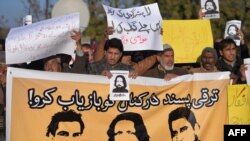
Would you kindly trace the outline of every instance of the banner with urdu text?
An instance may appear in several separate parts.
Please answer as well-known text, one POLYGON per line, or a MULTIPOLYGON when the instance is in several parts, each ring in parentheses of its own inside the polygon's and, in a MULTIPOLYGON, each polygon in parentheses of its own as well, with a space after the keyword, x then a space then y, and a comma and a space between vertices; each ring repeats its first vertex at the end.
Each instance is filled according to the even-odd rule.
POLYGON ((162 39, 164 44, 169 44, 174 48, 175 54, 175 63, 191 63, 198 62, 203 49, 206 47, 213 47, 213 37, 212 32, 211 25, 209 20, 163 20, 163 34, 162 39))
POLYGON ((157 3, 152 3, 154 4, 150 4, 137 7, 123 9, 110 7, 105 5, 103 5, 103 7, 107 17, 107 23, 109 27, 113 27, 113 33, 108 37, 111 38, 116 38, 121 39, 125 51, 151 50, 155 50, 160 51, 162 50, 161 27, 162 23, 162 19, 160 11, 157 3))
POLYGON ((228 106, 229 124, 234 124, 232 125, 239 124, 245 124, 250 125, 250 90, 250 86, 244 84, 232 85, 228 86, 228 106))
POLYGON ((223 141, 223 126, 228 123, 227 100, 227 86, 229 83, 229 73, 227 72, 187 75, 181 76, 169 81, 161 79, 143 77, 139 77, 135 79, 129 79, 130 101, 113 101, 109 100, 109 79, 103 76, 76 74, 47 72, 12 68, 8 68, 7 77, 8 81, 7 92, 7 141, 44 141, 70 139, 76 141, 106 141, 110 140, 121 141, 166 141, 172 138, 179 138, 181 134, 186 133, 182 138, 188 138, 190 141, 198 139, 204 141, 223 141))

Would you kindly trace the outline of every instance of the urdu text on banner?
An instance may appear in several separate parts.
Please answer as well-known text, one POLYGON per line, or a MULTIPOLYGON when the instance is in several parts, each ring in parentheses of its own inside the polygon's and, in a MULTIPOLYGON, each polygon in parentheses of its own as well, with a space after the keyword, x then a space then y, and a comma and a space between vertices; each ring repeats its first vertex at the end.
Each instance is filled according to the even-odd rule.
POLYGON ((202 51, 205 47, 213 47, 213 37, 210 22, 209 20, 164 20, 163 23, 163 44, 167 43, 171 45, 174 49, 175 53, 174 58, 175 56, 175 63, 193 63, 197 62, 200 55, 201 55, 202 51))
POLYGON ((123 140, 136 138, 150 138, 151 141, 156 141, 171 140, 172 129, 177 130, 172 116, 180 116, 180 124, 184 121, 184 125, 189 125, 192 133, 190 137, 205 141, 210 141, 214 140, 219 141, 223 141, 223 125, 228 123, 227 100, 227 86, 229 83, 229 72, 223 72, 202 74, 186 75, 175 78, 170 81, 155 78, 139 77, 135 79, 130 79, 129 89, 130 101, 113 101, 109 99, 109 78, 102 76, 47 72, 13 68, 8 68, 7 99, 7 132, 6 136, 8 141, 29 141, 40 140, 45 141, 54 140, 60 137, 63 138, 59 131, 63 129, 69 133, 74 132, 78 133, 76 137, 71 137, 76 141, 106 141, 115 135, 116 141, 119 138, 123 140), (180 113, 187 113, 195 127, 195 131, 191 130, 192 128, 188 120, 182 120, 184 115, 178 115, 179 111, 184 111, 180 113), (131 129, 132 134, 127 134, 131 132, 118 132, 118 125, 121 131, 131 127, 131 122, 137 125, 131 129), (73 119, 73 115, 79 118, 73 119), (70 123, 64 121, 71 120, 70 123), (129 120, 123 121, 125 119, 129 120))
POLYGON ((235 125, 238 124, 250 124, 250 86, 249 86, 245 84, 242 84, 238 85, 232 85, 228 86, 228 102, 229 120, 229 124, 235 125))
POLYGON ((155 4, 151 4, 138 7, 124 9, 120 9, 111 7, 104 5, 103 6, 106 13, 107 17, 108 26, 113 27, 114 31, 114 33, 108 37, 111 38, 117 38, 122 40, 124 46, 124 50, 126 51, 149 50, 162 50, 161 29, 162 22, 162 18, 157 3, 153 3, 155 4))
POLYGON ((62 53, 71 55, 72 56, 74 55, 75 45, 75 41, 70 37, 70 33, 74 30, 79 30, 79 13, 73 13, 67 15, 54 18, 35 23, 25 26, 11 29, 6 39, 6 64, 12 64, 23 63, 32 61, 40 59, 53 55, 62 53))

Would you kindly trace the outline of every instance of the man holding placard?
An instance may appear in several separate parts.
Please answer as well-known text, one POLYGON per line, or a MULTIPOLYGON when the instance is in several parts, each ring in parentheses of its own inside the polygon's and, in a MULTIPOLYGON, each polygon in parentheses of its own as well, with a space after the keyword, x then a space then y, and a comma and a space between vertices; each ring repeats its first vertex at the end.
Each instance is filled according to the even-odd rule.
POLYGON ((116 38, 113 38, 106 41, 104 49, 105 49, 105 57, 101 60, 97 62, 92 63, 88 68, 90 74, 103 75, 109 77, 107 78, 111 78, 112 76, 111 70, 128 70, 130 71, 129 74, 130 77, 135 78, 137 77, 137 73, 133 70, 131 66, 121 63, 120 59, 121 59, 123 52, 123 45, 121 40, 116 38))

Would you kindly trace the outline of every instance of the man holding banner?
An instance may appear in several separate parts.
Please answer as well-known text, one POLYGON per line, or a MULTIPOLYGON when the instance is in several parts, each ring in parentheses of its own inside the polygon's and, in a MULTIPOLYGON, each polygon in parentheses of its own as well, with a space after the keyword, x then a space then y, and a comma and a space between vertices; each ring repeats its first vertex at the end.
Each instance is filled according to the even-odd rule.
POLYGON ((123 52, 123 45, 121 40, 116 38, 113 38, 106 41, 104 49, 105 49, 105 57, 101 60, 97 62, 90 64, 89 68, 89 72, 90 74, 103 75, 108 77, 109 78, 113 77, 110 71, 111 70, 128 70, 130 71, 129 74, 130 77, 135 78, 137 77, 137 73, 131 68, 131 66, 121 63, 120 59, 121 59, 123 52))
POLYGON ((172 47, 170 45, 166 44, 164 45, 163 46, 163 50, 162 52, 158 54, 157 59, 159 63, 156 67, 152 69, 145 72, 144 76, 160 78, 164 78, 166 80, 171 80, 171 79, 176 77, 180 75, 184 75, 189 73, 187 71, 183 69, 178 67, 174 67, 174 51, 172 47))

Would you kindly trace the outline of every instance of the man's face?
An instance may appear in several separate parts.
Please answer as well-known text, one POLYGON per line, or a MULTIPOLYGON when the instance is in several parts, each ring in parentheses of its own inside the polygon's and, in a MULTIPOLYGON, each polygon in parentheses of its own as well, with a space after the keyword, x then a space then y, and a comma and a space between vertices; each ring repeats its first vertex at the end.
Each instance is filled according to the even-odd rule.
POLYGON ((115 128, 115 141, 138 141, 137 136, 136 138, 135 132, 136 132, 134 127, 134 123, 131 121, 125 120, 121 120, 123 121, 119 121, 116 125, 115 128))
POLYGON ((236 35, 237 31, 236 27, 232 26, 230 26, 228 30, 228 34, 231 35, 236 35))
POLYGON ((124 88, 124 83, 122 78, 120 77, 119 76, 116 80, 116 87, 122 88, 123 86, 124 88))
POLYGON ((234 44, 230 44, 226 47, 222 49, 224 50, 220 50, 220 54, 226 62, 230 64, 234 62, 236 59, 236 54, 237 56, 236 50, 236 46, 234 44))
POLYGON ((84 47, 83 46, 82 51, 87 54, 88 58, 88 62, 91 63, 95 62, 94 61, 94 54, 93 50, 89 48, 84 47))
POLYGON ((211 52, 205 52, 203 58, 202 57, 201 61, 203 68, 204 68, 208 71, 210 71, 214 70, 215 65, 216 63, 214 54, 211 52))
POLYGON ((172 51, 165 51, 160 57, 160 62, 163 67, 164 67, 164 69, 168 70, 172 70, 174 66, 174 52, 172 51))
POLYGON ((61 72, 61 68, 60 64, 56 58, 55 58, 48 60, 44 65, 44 69, 45 71, 56 72, 61 72))
POLYGON ((107 62, 111 65, 114 65, 118 63, 122 55, 122 53, 118 50, 120 49, 114 48, 109 48, 106 52, 106 58, 107 62))
POLYGON ((80 125, 79 123, 75 121, 76 122, 59 122, 57 132, 56 130, 55 137, 54 136, 53 141, 78 141, 82 140, 81 137, 80 129, 80 125))
POLYGON ((179 118, 181 119, 178 119, 172 122, 173 134, 174 135, 172 139, 172 141, 195 141, 195 137, 196 135, 194 130, 189 122, 184 118, 179 118))
POLYGON ((93 63, 94 61, 94 54, 93 50, 89 49, 88 52, 88 59, 89 63, 93 63))
POLYGON ((206 5, 206 10, 209 11, 210 11, 214 10, 214 7, 212 2, 207 2, 206 5))

